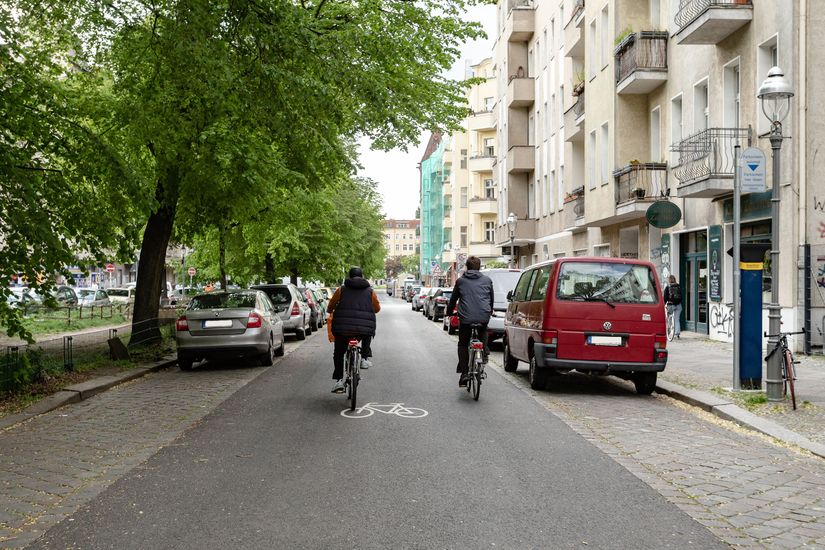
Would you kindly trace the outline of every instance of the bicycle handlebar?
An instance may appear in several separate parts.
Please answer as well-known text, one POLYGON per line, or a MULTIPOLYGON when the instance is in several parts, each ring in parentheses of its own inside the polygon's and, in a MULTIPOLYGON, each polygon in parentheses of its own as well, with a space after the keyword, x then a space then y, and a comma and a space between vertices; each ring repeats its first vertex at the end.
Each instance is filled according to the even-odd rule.
POLYGON ((773 338, 780 338, 784 336, 797 335, 806 334, 806 330, 804 328, 800 331, 792 332, 781 332, 777 334, 769 334, 766 332, 764 332, 764 337, 773 338))

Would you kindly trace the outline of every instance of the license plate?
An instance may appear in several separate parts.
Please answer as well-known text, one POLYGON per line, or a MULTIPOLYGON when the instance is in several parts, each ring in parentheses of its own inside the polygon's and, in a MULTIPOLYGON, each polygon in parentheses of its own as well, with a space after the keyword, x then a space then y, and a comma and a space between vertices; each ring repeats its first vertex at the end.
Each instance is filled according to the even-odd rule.
POLYGON ((610 346, 622 346, 622 338, 619 336, 599 336, 596 335, 592 336, 587 336, 587 343, 591 345, 610 346))
POLYGON ((203 321, 203 328, 228 328, 232 326, 232 320, 223 320, 217 319, 219 320, 207 320, 203 321))

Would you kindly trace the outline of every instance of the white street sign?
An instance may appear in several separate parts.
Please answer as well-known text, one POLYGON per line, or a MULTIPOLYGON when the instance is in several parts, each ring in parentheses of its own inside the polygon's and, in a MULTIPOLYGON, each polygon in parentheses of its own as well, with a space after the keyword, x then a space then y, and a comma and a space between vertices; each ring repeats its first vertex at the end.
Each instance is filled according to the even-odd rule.
POLYGON ((741 192, 746 193, 753 193, 764 192, 766 189, 766 158, 764 153, 761 149, 752 147, 744 149, 741 158, 741 192))

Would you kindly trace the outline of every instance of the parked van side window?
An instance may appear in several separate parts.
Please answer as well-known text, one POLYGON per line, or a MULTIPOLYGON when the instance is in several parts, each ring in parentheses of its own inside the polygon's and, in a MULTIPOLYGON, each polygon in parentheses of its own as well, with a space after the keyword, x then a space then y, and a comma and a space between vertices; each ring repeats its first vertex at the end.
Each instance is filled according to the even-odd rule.
POLYGON ((527 299, 528 293, 533 277, 535 274, 536 270, 530 270, 523 272, 515 289, 514 298, 515 301, 524 301, 527 299))
POLYGON ((533 289, 531 297, 531 301, 543 301, 546 295, 549 281, 553 265, 549 265, 538 270, 538 274, 536 280, 533 285, 533 289))

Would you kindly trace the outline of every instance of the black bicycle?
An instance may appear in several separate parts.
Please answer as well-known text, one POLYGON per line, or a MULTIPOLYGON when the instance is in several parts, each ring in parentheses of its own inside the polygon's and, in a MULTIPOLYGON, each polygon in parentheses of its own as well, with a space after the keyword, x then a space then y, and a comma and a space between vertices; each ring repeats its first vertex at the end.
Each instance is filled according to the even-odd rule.
POLYGON ((474 399, 478 401, 480 394, 480 388, 483 380, 486 376, 483 359, 484 349, 484 344, 480 339, 478 333, 478 328, 482 325, 478 324, 473 324, 469 348, 469 359, 467 385, 467 389, 468 393, 472 393, 474 399))
POLYGON ((796 372, 795 365, 799 363, 793 359, 793 355, 788 345, 787 337, 791 335, 805 334, 804 328, 802 331, 792 332, 781 332, 775 335, 769 335, 765 332, 765 336, 769 338, 777 338, 777 342, 773 349, 769 352, 765 359, 766 362, 777 352, 781 353, 781 373, 783 380, 783 396, 790 394, 793 410, 796 410, 795 388, 796 372))
POLYGON ((357 391, 360 379, 360 369, 362 357, 361 355, 360 340, 356 338, 350 338, 348 342, 348 348, 345 357, 344 365, 345 377, 345 385, 347 392, 347 396, 350 401, 350 410, 355 410, 357 401, 357 391))

